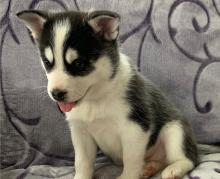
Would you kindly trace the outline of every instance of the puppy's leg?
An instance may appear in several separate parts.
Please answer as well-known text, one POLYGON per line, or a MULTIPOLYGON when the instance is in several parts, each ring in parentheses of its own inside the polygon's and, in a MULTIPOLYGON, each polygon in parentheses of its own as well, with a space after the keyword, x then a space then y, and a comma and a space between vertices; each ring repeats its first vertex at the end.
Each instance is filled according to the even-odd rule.
MULTIPOLYGON (((162 175, 162 179, 172 179, 181 178, 188 172, 194 168, 194 161, 192 161, 192 158, 189 158, 190 155, 188 154, 186 149, 187 147, 191 147, 191 149, 195 149, 195 156, 196 154, 196 149, 194 146, 194 142, 188 144, 193 146, 185 146, 185 142, 183 141, 187 140, 186 137, 189 134, 186 134, 182 124, 181 121, 172 121, 165 125, 162 130, 161 133, 160 137, 161 137, 165 146, 166 158, 169 165, 163 170, 162 175)), ((193 155, 193 151, 191 151, 191 156, 192 156, 193 155)))
POLYGON ((164 168, 165 164, 161 161, 149 161, 145 163, 143 169, 143 173, 141 179, 145 179, 149 178, 154 175, 158 172, 164 168))
POLYGON ((140 177, 143 172, 143 167, 146 150, 146 146, 148 141, 149 134, 144 132, 142 132, 144 131, 138 127, 140 126, 134 126, 135 129, 133 130, 126 129, 126 132, 121 136, 123 152, 123 171, 121 175, 116 179, 136 179, 140 178, 140 177))
POLYGON ((75 175, 74 179, 92 179, 94 167, 94 163, 96 156, 97 147, 94 140, 93 139, 84 128, 82 124, 80 122, 76 121, 74 121, 74 123, 71 127, 70 125, 71 130, 71 134, 72 140, 74 146, 75 154, 75 175))
POLYGON ((143 168, 142 179, 144 179, 149 178, 157 173, 161 170, 165 168, 166 166, 166 161, 165 157, 166 157, 165 153, 165 149, 163 144, 161 140, 159 139, 152 147, 147 150, 145 158, 145 163, 143 168))

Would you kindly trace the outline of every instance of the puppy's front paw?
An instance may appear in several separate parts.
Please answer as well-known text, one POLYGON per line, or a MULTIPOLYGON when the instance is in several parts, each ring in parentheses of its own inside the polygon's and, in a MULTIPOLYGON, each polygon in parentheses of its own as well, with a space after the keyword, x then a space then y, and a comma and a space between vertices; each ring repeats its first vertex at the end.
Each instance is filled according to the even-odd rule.
POLYGON ((159 161, 148 161, 148 162, 144 164, 143 171, 143 173, 141 179, 144 179, 149 178, 154 175, 163 168, 165 167, 163 166, 165 166, 163 162, 159 161))
POLYGON ((163 170, 161 175, 162 179, 179 179, 183 178, 184 175, 192 169, 193 169, 194 166, 192 162, 187 159, 183 160, 182 160, 175 162, 172 164, 168 166, 163 170))
POLYGON ((174 165, 171 165, 166 168, 164 170, 161 175, 162 179, 180 179, 182 175, 182 173, 181 168, 178 167, 174 165))

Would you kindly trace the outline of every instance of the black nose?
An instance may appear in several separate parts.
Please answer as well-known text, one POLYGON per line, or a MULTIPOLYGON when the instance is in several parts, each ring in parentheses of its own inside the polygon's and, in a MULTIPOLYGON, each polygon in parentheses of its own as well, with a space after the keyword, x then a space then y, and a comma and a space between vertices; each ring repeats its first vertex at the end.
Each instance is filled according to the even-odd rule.
POLYGON ((54 89, 51 93, 54 99, 58 101, 63 101, 65 97, 65 95, 67 92, 66 91, 62 91, 58 89, 54 89))

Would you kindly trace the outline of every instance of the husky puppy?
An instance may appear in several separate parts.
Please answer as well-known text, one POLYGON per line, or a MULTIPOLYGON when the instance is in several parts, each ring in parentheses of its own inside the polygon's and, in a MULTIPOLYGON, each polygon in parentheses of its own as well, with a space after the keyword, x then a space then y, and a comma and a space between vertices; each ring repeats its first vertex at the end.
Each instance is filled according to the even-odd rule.
POLYGON ((93 175, 93 166, 96 156, 97 147, 101 148, 104 153, 112 158, 112 160, 118 164, 123 164, 123 173, 116 179, 137 179, 141 177, 147 178, 155 174, 157 171, 162 170, 161 179, 181 178, 188 172, 193 169, 198 160, 197 148, 189 124, 173 105, 172 105, 154 84, 142 76, 131 63, 128 57, 119 52, 117 40, 119 33, 119 28, 120 18, 118 14, 110 11, 78 12, 71 11, 67 12, 52 13, 32 10, 27 10, 17 14, 31 32, 38 45, 40 51, 42 64, 45 70, 48 81, 48 94, 54 101, 58 103, 60 109, 65 113, 71 132, 72 141, 75 149, 75 168, 76 170, 74 179, 91 179, 93 175))

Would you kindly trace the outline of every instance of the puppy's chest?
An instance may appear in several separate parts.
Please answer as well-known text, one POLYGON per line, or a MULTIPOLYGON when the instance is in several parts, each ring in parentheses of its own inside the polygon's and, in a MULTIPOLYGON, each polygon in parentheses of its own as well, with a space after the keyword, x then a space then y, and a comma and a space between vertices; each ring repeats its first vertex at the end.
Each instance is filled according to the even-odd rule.
POLYGON ((109 155, 115 162, 120 162, 122 154, 122 150, 120 129, 120 125, 116 122, 114 120, 108 119, 99 119, 94 121, 88 126, 88 130, 95 140, 97 144, 105 154, 109 155))
POLYGON ((113 103, 115 104, 106 103, 98 104, 85 104, 76 110, 71 115, 74 119, 80 120, 85 124, 86 128, 86 129, 92 137, 93 137, 97 144, 105 154, 109 155, 115 162, 120 162, 122 154, 122 152, 121 137, 124 125, 126 123, 127 119, 128 107, 122 103, 118 102, 113 103))

